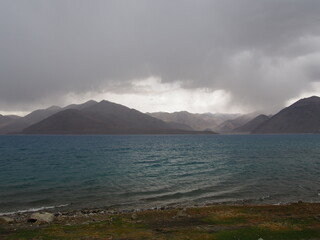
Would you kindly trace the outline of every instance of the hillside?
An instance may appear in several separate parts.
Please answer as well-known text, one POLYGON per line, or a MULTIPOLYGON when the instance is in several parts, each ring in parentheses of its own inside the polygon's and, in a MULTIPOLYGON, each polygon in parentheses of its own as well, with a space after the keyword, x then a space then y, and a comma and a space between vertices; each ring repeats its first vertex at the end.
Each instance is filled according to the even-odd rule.
POLYGON ((179 124, 168 123, 122 105, 103 100, 103 101, 88 106, 81 109, 67 109, 59 112, 23 130, 23 133, 28 134, 154 134, 193 133, 205 133, 201 132, 190 131, 190 127, 179 124))
POLYGON ((0 113, 0 128, 7 126, 7 125, 16 120, 20 118, 19 117, 14 115, 1 115, 0 113))
POLYGON ((221 133, 232 133, 234 129, 235 129, 244 125, 253 119, 257 116, 257 113, 252 113, 248 114, 242 115, 233 119, 230 119, 225 121, 214 129, 216 132, 221 133))
POLYGON ((250 133, 260 125, 267 121, 270 117, 262 114, 258 116, 240 127, 234 129, 233 132, 236 133, 250 133))
POLYGON ((0 125, 0 134, 17 133, 21 132, 24 129, 44 119, 53 115, 54 114, 66 109, 83 109, 97 103, 97 102, 93 101, 89 101, 82 104, 75 104, 69 105, 63 108, 62 108, 58 106, 52 106, 48 108, 44 109, 39 109, 32 112, 23 117, 12 117, 11 121, 4 125, 0 125))
POLYGON ((283 133, 320 133, 320 97, 312 96, 314 97, 305 98, 298 101, 286 108, 285 108, 264 123, 260 125, 255 129, 254 128, 253 133, 260 134, 283 133))
POLYGON ((4 126, 0 127, 0 133, 2 134, 13 133, 17 133, 21 131, 25 128, 44 119, 49 116, 60 111, 61 109, 62 108, 55 106, 53 106, 46 109, 40 109, 32 112, 24 117, 19 118, 12 121, 4 126))
POLYGON ((208 115, 209 114, 196 114, 190 113, 186 111, 183 111, 179 112, 170 113, 166 112, 163 112, 147 113, 151 116, 162 120, 166 122, 174 122, 190 126, 192 129, 200 131, 207 129, 213 129, 218 126, 218 124, 216 120, 208 115))

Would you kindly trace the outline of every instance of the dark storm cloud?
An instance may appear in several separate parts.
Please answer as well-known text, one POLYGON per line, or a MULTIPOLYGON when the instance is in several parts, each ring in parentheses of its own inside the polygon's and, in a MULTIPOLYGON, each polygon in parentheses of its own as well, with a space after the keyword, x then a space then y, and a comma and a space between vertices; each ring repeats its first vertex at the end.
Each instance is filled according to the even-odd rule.
POLYGON ((152 75, 161 77, 164 82, 182 81, 185 88, 195 88, 224 89, 232 95, 234 102, 253 108, 278 109, 287 100, 310 89, 310 82, 318 81, 320 76, 320 1, 316 0, 223 0, 193 1, 189 0, 171 1, 122 1, 74 0, 30 1, 4 0, 0 4, 0 106, 2 110, 34 104, 45 99, 63 97, 67 92, 80 93, 100 91, 127 92, 133 91, 130 84, 133 79, 146 78, 152 75))

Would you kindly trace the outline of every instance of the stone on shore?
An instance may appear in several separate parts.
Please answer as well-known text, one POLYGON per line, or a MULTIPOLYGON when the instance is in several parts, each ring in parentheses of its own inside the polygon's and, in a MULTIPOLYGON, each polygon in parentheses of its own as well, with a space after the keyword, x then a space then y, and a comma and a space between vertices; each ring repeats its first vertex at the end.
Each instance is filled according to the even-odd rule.
POLYGON ((189 216, 188 215, 186 211, 186 208, 183 209, 178 211, 176 217, 180 218, 185 217, 189 216))
POLYGON ((14 219, 9 217, 1 217, 0 219, 0 223, 2 223, 9 224, 14 223, 14 219))
POLYGON ((54 218, 54 214, 45 212, 46 213, 33 213, 28 220, 28 222, 47 223, 48 223, 52 222, 54 218))
POLYGON ((131 215, 131 220, 137 220, 138 217, 137 214, 135 214, 135 213, 131 215))

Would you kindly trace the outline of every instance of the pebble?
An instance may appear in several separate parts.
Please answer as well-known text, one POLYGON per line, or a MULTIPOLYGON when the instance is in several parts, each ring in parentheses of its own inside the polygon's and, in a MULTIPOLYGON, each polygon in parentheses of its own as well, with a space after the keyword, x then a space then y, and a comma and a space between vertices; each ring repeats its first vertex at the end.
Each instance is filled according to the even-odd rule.
POLYGON ((187 217, 188 216, 186 210, 186 208, 183 209, 178 211, 176 216, 179 218, 180 217, 187 217))
POLYGON ((138 217, 135 213, 131 215, 131 219, 134 220, 136 220, 138 217))
POLYGON ((9 224, 14 223, 15 220, 13 218, 7 217, 2 217, 0 218, 0 222, 1 222, 9 224))

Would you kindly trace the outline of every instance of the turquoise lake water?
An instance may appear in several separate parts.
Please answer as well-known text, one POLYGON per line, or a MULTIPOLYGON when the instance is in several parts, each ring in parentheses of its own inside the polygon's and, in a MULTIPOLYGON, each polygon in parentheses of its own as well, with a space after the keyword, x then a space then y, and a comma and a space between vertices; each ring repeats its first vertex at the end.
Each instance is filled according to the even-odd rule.
POLYGON ((299 201, 320 202, 320 135, 171 135, 117 136, 107 135, 105 136, 0 136, 0 213, 43 208, 64 206, 68 208, 106 207, 121 208, 145 208, 183 204, 187 205, 213 203, 266 203, 275 204, 299 201))

